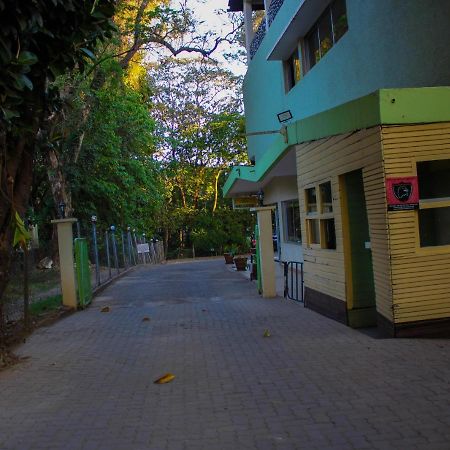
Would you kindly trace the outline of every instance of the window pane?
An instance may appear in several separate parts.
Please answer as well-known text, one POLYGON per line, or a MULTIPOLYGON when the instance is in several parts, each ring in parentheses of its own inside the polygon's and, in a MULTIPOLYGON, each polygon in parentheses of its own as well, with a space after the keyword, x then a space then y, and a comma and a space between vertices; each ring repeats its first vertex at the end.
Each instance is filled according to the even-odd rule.
POLYGON ((312 244, 320 244, 320 225, 319 220, 315 219, 313 220, 308 220, 309 234, 309 243, 312 244))
POLYGON ((331 7, 333 23, 334 35, 334 42, 336 43, 345 33, 348 29, 347 17, 345 0, 335 0, 331 7))
POLYGON ((323 57, 329 50, 333 45, 333 37, 332 30, 330 9, 327 9, 319 21, 319 28, 320 50, 320 56, 323 57))
POLYGON ((450 197, 450 160, 436 160, 434 161, 417 162, 417 168, 420 199, 429 199, 450 197))
POLYGON ((320 56, 318 38, 318 31, 316 27, 314 27, 305 39, 307 44, 308 55, 309 65, 309 70, 320 60, 320 56))
POLYGON ((297 47, 293 53, 286 62, 287 80, 287 89, 290 90, 300 81, 301 77, 301 64, 299 56, 299 51, 297 47))
POLYGON ((324 233, 325 242, 322 243, 322 247, 328 249, 336 249, 335 223, 334 219, 324 219, 326 220, 322 220, 322 224, 324 233))
POLYGON ((286 241, 301 242, 300 219, 299 202, 297 200, 288 202, 285 203, 286 231, 286 241))
POLYGON ((332 201, 331 182, 327 182, 320 185, 320 190, 322 209, 322 213, 329 213, 333 211, 332 201))
POLYGON ((421 247, 446 245, 450 245, 450 207, 444 207, 442 208, 435 208, 419 210, 419 223, 420 243, 421 247))
POLYGON ((317 212, 317 207, 316 190, 315 188, 311 188, 306 190, 307 204, 307 208, 306 206, 307 213, 313 213, 317 212))

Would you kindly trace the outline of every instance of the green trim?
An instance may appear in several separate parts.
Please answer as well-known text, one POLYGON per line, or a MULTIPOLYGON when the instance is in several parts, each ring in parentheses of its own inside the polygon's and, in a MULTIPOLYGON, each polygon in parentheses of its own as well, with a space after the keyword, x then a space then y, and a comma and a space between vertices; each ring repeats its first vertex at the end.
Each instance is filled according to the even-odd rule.
POLYGON ((424 88, 392 89, 383 89, 334 108, 297 121, 287 126, 288 134, 288 143, 285 142, 284 137, 280 134, 269 147, 255 166, 242 166, 233 168, 223 188, 224 196, 227 196, 235 182, 240 179, 252 182, 258 182, 262 181, 271 168, 283 157, 286 150, 293 145, 380 125, 430 123, 450 121, 450 87, 426 87, 424 88))

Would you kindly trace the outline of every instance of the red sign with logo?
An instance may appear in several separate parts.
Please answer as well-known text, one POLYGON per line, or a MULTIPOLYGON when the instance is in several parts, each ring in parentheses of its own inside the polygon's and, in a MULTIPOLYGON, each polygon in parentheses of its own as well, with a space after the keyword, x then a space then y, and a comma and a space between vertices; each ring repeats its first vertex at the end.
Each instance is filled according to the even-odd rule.
POLYGON ((412 177, 386 178, 386 190, 388 209, 389 211, 410 210, 418 209, 419 205, 419 196, 418 181, 416 176, 412 177))

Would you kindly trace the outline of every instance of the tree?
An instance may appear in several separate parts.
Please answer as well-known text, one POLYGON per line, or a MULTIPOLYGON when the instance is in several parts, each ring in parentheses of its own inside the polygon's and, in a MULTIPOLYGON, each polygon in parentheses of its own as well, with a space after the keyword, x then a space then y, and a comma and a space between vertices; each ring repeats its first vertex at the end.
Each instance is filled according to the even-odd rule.
POLYGON ((59 109, 60 90, 48 84, 57 76, 75 68, 82 71, 98 42, 112 37, 114 28, 110 19, 114 13, 114 0, 100 0, 90 3, 80 0, 37 0, 17 5, 16 0, 0 0, 1 25, 0 30, 0 98, 1 102, 0 119, 0 319, 0 328, 3 323, 1 299, 8 280, 14 228, 11 223, 16 211, 23 215, 28 203, 33 175, 33 161, 37 151, 49 144, 43 132, 46 127, 46 122, 59 109))
POLYGON ((163 175, 166 188, 166 201, 164 214, 165 242, 167 248, 171 236, 177 236, 178 244, 183 248, 190 233, 207 220, 200 217, 204 214, 212 215, 223 201, 219 193, 224 172, 230 165, 246 161, 243 119, 239 94, 241 80, 222 68, 217 63, 200 59, 178 60, 170 58, 160 64, 151 67, 149 73, 152 89, 154 93, 152 113, 157 125, 157 154, 162 163, 164 170, 163 175))

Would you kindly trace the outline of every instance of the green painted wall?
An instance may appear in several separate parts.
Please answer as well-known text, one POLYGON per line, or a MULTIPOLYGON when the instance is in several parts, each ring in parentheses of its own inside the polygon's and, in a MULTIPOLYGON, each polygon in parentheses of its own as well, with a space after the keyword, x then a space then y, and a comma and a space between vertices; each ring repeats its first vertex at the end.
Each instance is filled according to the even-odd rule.
POLYGON ((365 248, 365 243, 370 241, 369 229, 364 191, 364 187, 361 170, 357 170, 344 175, 346 195, 347 197, 348 215, 349 235, 350 240, 353 293, 353 308, 348 313, 349 325, 353 327, 367 326, 376 324, 376 310, 374 282, 371 250, 365 248))
MULTIPOLYGON (((278 61, 266 61, 267 56, 294 13, 299 2, 291 0, 286 0, 250 65, 244 83, 244 99, 248 132, 280 128, 275 114, 288 109, 292 110, 295 122, 383 88, 435 86, 450 86, 450 53, 447 46, 450 41, 450 2, 438 0, 410 0, 406 1, 392 0, 347 0, 349 30, 321 61, 286 95, 284 89, 282 63, 278 61)), ((273 135, 249 137, 249 154, 256 156, 257 161, 275 139, 273 135)))
POLYGON ((227 195, 234 183, 240 179, 255 182, 261 181, 275 164, 284 156, 286 150, 293 145, 326 137, 345 133, 382 124, 403 124, 445 122, 450 122, 450 87, 387 89, 378 91, 323 112, 296 121, 287 126, 287 142, 282 134, 277 134, 261 154, 255 166, 242 166, 233 168, 224 186, 224 195, 227 195))

